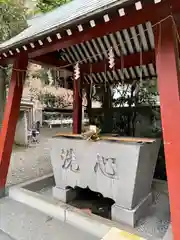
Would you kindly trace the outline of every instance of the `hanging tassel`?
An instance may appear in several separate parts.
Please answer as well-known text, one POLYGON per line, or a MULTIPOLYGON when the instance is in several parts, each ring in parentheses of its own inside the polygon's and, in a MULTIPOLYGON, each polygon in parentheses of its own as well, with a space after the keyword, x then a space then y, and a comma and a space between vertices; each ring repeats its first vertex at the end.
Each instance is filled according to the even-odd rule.
POLYGON ((108 56, 109 62, 109 68, 112 69, 114 68, 115 64, 115 57, 114 52, 112 46, 109 50, 108 56))
POLYGON ((81 84, 80 81, 80 71, 79 62, 77 62, 74 67, 74 81, 78 81, 78 93, 80 97, 82 97, 80 93, 81 84))
POLYGON ((78 61, 74 67, 74 79, 76 80, 80 78, 80 72, 79 63, 78 61))

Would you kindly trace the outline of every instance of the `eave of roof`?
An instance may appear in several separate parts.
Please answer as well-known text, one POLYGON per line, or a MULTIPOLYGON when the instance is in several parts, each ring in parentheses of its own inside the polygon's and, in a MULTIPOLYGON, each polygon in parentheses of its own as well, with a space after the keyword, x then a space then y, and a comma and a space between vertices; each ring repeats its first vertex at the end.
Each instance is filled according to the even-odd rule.
POLYGON ((103 0, 99 1, 95 0, 73 0, 73 1, 60 7, 56 9, 51 12, 41 15, 36 19, 38 21, 29 21, 33 24, 16 36, 5 42, 0 45, 0 51, 6 50, 10 48, 14 48, 21 44, 25 44, 31 41, 36 38, 41 37, 47 34, 49 34, 61 28, 65 28, 66 26, 70 26, 78 21, 82 21, 97 14, 110 9, 116 6, 120 6, 124 3, 133 2, 133 0, 103 0))

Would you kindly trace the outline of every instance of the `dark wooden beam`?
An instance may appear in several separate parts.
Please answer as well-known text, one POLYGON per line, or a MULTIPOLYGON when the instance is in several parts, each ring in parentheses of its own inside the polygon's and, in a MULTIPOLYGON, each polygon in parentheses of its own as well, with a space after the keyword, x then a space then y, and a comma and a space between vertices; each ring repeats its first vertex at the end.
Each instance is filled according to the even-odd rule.
POLYGON ((104 72, 106 67, 106 71, 111 71, 115 69, 129 68, 132 67, 139 66, 141 61, 142 61, 143 65, 146 65, 151 63, 155 63, 155 55, 154 50, 152 50, 150 51, 141 53, 137 53, 121 57, 117 57, 115 60, 115 65, 114 69, 109 68, 109 64, 107 59, 106 59, 102 61, 90 64, 91 63, 81 65, 81 71, 84 73, 92 73, 104 72), (142 57, 142 59, 140 58, 142 57), (142 56, 141 55, 142 53, 142 56))
POLYGON ((176 12, 176 9, 180 9, 180 1, 176 0, 169 0, 170 4, 172 7, 172 11, 175 12, 176 12))
POLYGON ((31 62, 41 65, 45 65, 49 67, 64 67, 62 66, 66 67, 69 63, 65 61, 57 59, 57 58, 54 53, 49 53, 51 54, 48 54, 40 56, 33 58, 30 59, 31 62))
POLYGON ((63 48, 66 48, 73 45, 103 36, 108 34, 135 26, 139 24, 142 24, 148 21, 155 23, 166 17, 171 14, 172 11, 168 0, 157 4, 146 4, 142 9, 137 11, 135 8, 129 11, 126 15, 121 17, 119 16, 110 19, 110 21, 99 24, 92 28, 87 29, 82 32, 76 32, 70 36, 66 36, 59 40, 54 36, 52 36, 52 42, 45 41, 43 46, 39 46, 37 42, 34 49, 29 50, 29 57, 32 58, 52 52, 56 51, 63 48))

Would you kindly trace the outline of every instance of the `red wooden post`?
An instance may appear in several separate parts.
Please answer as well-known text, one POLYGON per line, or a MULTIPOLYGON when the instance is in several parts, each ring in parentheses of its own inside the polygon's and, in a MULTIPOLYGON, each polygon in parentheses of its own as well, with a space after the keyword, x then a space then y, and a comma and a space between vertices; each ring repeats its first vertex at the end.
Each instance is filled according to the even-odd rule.
POLYGON ((74 134, 78 134, 81 133, 82 123, 82 92, 81 79, 79 78, 77 79, 76 80, 74 76, 73 89, 73 121, 73 132, 74 134))
POLYGON ((10 160, 14 138, 15 133, 16 125, 18 118, 20 108, 21 96, 22 98, 23 84, 25 79, 26 71, 28 63, 28 56, 26 55, 21 55, 21 56, 16 59, 15 59, 13 67, 10 85, 7 102, 5 108, 4 117, 1 130, 0 137, 0 195, 3 194, 6 182, 10 160))
POLYGON ((174 236, 173 240, 179 240, 180 236, 180 81, 179 76, 178 55, 177 44, 175 36, 175 30, 171 19, 167 19, 167 20, 157 27, 155 34, 156 50, 156 62, 158 77, 158 81, 160 97, 161 105, 161 115, 165 148, 166 166, 168 180, 168 184, 170 200, 170 205, 172 225, 173 232, 174 236))

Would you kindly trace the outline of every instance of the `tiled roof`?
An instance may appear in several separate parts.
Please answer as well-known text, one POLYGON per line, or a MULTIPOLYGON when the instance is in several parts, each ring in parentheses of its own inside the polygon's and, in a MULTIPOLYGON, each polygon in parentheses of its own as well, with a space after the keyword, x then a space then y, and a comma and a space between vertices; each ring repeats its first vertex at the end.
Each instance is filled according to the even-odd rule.
POLYGON ((94 15, 95 14, 111 8, 115 6, 119 6, 121 4, 132 0, 72 0, 71 2, 61 6, 53 11, 42 15, 33 20, 29 21, 32 25, 16 36, 9 40, 1 44, 0 45, 0 51, 11 47, 15 47, 19 44, 25 43, 31 40, 35 37, 40 37, 53 31, 55 31, 60 28, 70 24, 78 20, 86 18, 94 15))
MULTIPOLYGON (((153 28, 151 22, 147 20, 147 22, 129 28, 114 32, 110 34, 79 43, 65 48, 58 52, 60 58, 73 66, 78 62, 88 64, 91 66, 92 63, 103 61, 108 58, 108 50, 112 47, 116 57, 121 59, 123 68, 112 71, 106 71, 106 65, 103 72, 86 74, 84 78, 87 83, 101 84, 102 83, 109 83, 109 84, 129 81, 130 82, 134 80, 149 79, 156 77, 156 70, 154 62, 150 62, 147 64, 143 63, 140 55, 138 65, 127 68, 123 67, 124 57, 133 54, 144 52, 153 51, 154 49, 154 37, 153 28)), ((54 31, 66 26, 76 22, 76 20, 82 20, 82 25, 84 19, 91 16, 93 21, 93 16, 97 13, 103 12, 104 10, 114 8, 120 9, 122 4, 126 2, 134 3, 134 0, 71 0, 73 1, 49 13, 41 15, 27 22, 30 26, 22 33, 10 40, 0 45, 0 49, 7 49, 11 47, 15 47, 19 44, 23 45, 30 41, 36 37, 40 39, 45 34, 49 34, 54 31)))

